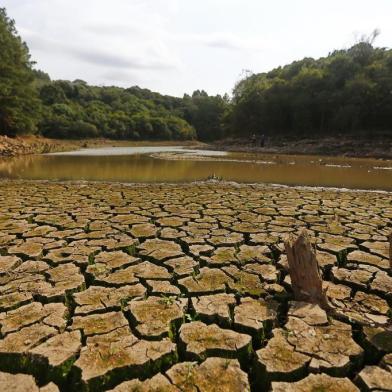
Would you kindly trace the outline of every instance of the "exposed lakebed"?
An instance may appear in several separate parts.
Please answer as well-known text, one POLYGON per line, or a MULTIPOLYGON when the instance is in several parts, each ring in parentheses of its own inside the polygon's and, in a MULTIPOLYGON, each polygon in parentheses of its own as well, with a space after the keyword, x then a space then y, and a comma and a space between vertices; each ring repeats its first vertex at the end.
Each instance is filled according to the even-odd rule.
POLYGON ((392 190, 392 161, 338 157, 329 157, 298 155, 283 155, 240 153, 229 153, 221 151, 198 150, 179 146, 140 146, 138 147, 112 147, 89 149, 43 155, 35 155, 1 159, 0 164, 0 178, 19 179, 112 181, 121 182, 188 182, 202 180, 213 177, 231 181, 250 183, 274 183, 290 185, 319 186, 362 189, 392 190))
POLYGON ((132 184, 23 181, 2 181, 0 189, 0 383, 1 389, 43 392, 74 391, 210 391, 239 392, 262 391, 334 391, 353 392, 373 390, 388 391, 392 383, 392 333, 391 329, 392 275, 389 266, 389 235, 392 215, 392 194, 384 192, 361 192, 210 182, 194 184, 132 184), (287 262, 282 242, 289 233, 295 235, 305 227, 316 249, 325 291, 333 311, 330 315, 317 306, 293 301, 287 262))

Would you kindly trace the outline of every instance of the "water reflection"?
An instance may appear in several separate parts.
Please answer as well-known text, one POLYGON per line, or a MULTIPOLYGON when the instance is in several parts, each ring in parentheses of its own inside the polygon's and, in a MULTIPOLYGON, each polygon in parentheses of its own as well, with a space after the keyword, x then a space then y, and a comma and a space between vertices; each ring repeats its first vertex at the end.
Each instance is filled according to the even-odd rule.
POLYGON ((41 155, 0 159, 0 178, 7 178, 65 180, 96 180, 130 182, 177 182, 202 180, 213 174, 226 180, 241 182, 255 182, 276 183, 292 185, 327 186, 366 189, 375 189, 392 190, 392 162, 366 159, 332 158, 309 156, 280 156, 274 155, 264 156, 253 154, 229 154, 225 156, 216 156, 204 158, 197 157, 184 159, 178 159, 177 151, 175 155, 155 155, 155 158, 147 154, 125 155, 108 155, 104 156, 90 155, 41 155))

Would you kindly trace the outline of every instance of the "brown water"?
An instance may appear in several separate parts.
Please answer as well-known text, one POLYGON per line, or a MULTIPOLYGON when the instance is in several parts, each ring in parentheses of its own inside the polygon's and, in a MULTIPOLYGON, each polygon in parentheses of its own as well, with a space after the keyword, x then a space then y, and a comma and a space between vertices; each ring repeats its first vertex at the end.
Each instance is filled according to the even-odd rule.
POLYGON ((211 152, 192 150, 183 150, 179 147, 132 147, 122 148, 114 147, 102 149, 92 149, 67 153, 6 158, 0 159, 0 178, 21 179, 66 180, 89 180, 131 182, 178 182, 204 180, 213 175, 231 181, 253 183, 274 183, 292 185, 321 186, 358 189, 375 189, 392 191, 392 161, 348 158, 330 158, 314 156, 260 155, 255 154, 211 152))

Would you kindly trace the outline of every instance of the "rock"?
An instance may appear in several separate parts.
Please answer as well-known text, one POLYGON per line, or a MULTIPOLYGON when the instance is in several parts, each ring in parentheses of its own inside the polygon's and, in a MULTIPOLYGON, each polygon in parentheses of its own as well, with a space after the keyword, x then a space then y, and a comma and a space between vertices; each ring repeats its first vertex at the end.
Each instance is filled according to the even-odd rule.
POLYGON ((252 351, 251 338, 249 335, 241 334, 230 330, 222 329, 215 325, 207 325, 201 322, 198 321, 187 324, 183 324, 180 329, 180 348, 184 353, 186 359, 199 361, 211 356, 220 356, 226 358, 236 358, 245 363, 249 358, 252 351))
POLYGON ((8 249, 8 253, 12 255, 16 255, 22 258, 23 259, 39 259, 42 255, 43 248, 42 244, 41 244, 34 242, 23 242, 22 244, 13 246, 8 249))
POLYGON ((390 309, 388 304, 386 301, 375 295, 369 294, 359 291, 358 290, 353 298, 349 298, 339 302, 335 302, 337 311, 341 317, 345 318, 350 322, 354 322, 365 326, 378 325, 387 325, 389 321, 389 315, 390 309))
POLYGON ((380 364, 387 370, 391 373, 392 373, 392 353, 384 356, 380 364))
POLYGON ((0 256, 0 275, 5 274, 12 271, 22 263, 22 261, 19 257, 13 256, 0 256))
POLYGON ((352 252, 347 255, 347 261, 352 262, 350 263, 366 264, 374 266, 381 269, 388 270, 389 268, 389 261, 373 254, 357 250, 357 251, 352 252))
POLYGON ((195 267, 197 267, 198 263, 190 257, 189 256, 186 256, 177 258, 173 259, 170 259, 164 262, 164 265, 168 267, 168 269, 174 273, 176 275, 181 278, 193 274, 195 271, 195 267))
POLYGON ((212 254, 215 248, 209 245, 191 245, 189 248, 189 250, 190 254, 196 257, 201 256, 208 256, 212 254))
POLYGON ((204 322, 209 324, 214 323, 224 326, 229 326, 233 322, 231 314, 233 309, 236 304, 235 298, 233 294, 229 294, 221 293, 223 294, 208 295, 206 296, 194 297, 191 299, 193 308, 194 308, 197 316, 204 322))
POLYGON ((55 384, 52 382, 51 382, 43 387, 41 387, 39 391, 42 392, 58 392, 60 391, 56 384, 55 384))
POLYGON ((45 225, 36 227, 33 229, 23 233, 23 237, 27 238, 32 237, 41 237, 45 236, 51 232, 56 231, 56 228, 51 226, 45 225))
POLYGON ((13 374, 2 372, 0 372, 0 391, 25 392, 40 392, 40 388, 37 385, 34 379, 31 375, 19 374, 13 374))
POLYGON ((250 392, 250 387, 247 374, 241 370, 239 362, 234 359, 226 359, 213 357, 207 359, 199 365, 193 362, 185 362, 175 365, 166 373, 171 382, 182 391, 193 391, 206 392, 216 390, 218 381, 219 385, 219 391, 224 392, 250 392))
MULTIPOLYGON (((63 248, 57 248, 49 251, 43 258, 47 262, 52 265, 57 265, 61 264, 72 263, 79 267, 85 268, 89 263, 89 258, 90 254, 80 254, 76 252, 78 248, 66 247, 68 248, 61 247, 63 248)), ((93 254, 95 250, 91 249, 91 254, 93 254)))
POLYGON ((213 246, 221 247, 228 246, 237 246, 243 242, 244 238, 242 234, 234 232, 230 232, 226 231, 220 235, 214 235, 218 232, 213 230, 212 234, 213 234, 208 240, 207 238, 207 243, 213 246))
POLYGON ((251 262, 257 261, 262 262, 269 262, 272 260, 266 255, 270 255, 270 249, 266 246, 257 246, 241 245, 237 254, 237 258, 241 264, 245 264, 251 262))
POLYGON ((139 278, 144 279, 152 279, 163 280, 171 278, 171 274, 163 267, 159 266, 147 261, 132 266, 109 273, 105 270, 101 271, 101 270, 88 267, 87 272, 92 274, 95 278, 95 283, 110 286, 116 286, 131 285, 139 282, 139 278))
POLYGON ((124 286, 117 288, 109 288, 97 286, 90 286, 87 290, 72 295, 76 304, 75 315, 85 315, 91 313, 96 313, 106 311, 120 310, 121 306, 125 304, 130 298, 141 297, 145 295, 147 290, 140 284, 129 286, 124 286))
POLYGON ((64 300, 66 295, 84 289, 85 285, 84 276, 80 273, 80 269, 73 264, 67 263, 46 271, 47 279, 50 285, 43 285, 37 288, 37 294, 42 297, 47 301, 64 300))
POLYGON ((392 391, 392 372, 387 371, 379 367, 375 366, 367 366, 356 376, 355 382, 359 387, 363 391, 392 391))
POLYGON ((0 312, 6 312, 17 308, 23 305, 25 305, 33 301, 33 296, 28 292, 12 292, 9 294, 0 296, 0 312))
POLYGON ((312 374, 300 381, 294 383, 280 382, 272 382, 272 392, 313 392, 317 391, 330 392, 359 392, 359 389, 347 378, 340 378, 332 377, 328 375, 324 374, 318 374, 316 375, 312 374))
POLYGON ((247 264, 243 267, 243 271, 257 275, 261 280, 266 282, 273 283, 277 282, 279 275, 280 275, 278 271, 275 266, 270 264, 266 264, 250 263, 251 264, 247 264))
POLYGON ((181 294, 181 292, 179 288, 173 285, 167 281, 151 280, 147 280, 146 283, 149 287, 152 295, 159 295, 157 296, 168 295, 177 296, 181 294))
POLYGON ((333 266, 337 264, 337 256, 326 252, 318 251, 316 254, 317 260, 320 268, 324 270, 330 270, 333 266))
POLYGON ((156 261, 163 261, 167 259, 184 255, 180 246, 176 243, 172 241, 169 241, 157 239, 148 239, 142 244, 138 246, 140 254, 149 258, 156 261))
POLYGON ((135 264, 141 260, 128 254, 122 251, 115 251, 113 252, 102 252, 95 256, 94 263, 99 264, 103 264, 107 269, 112 271, 117 269, 126 267, 130 265, 135 264))
POLYGON ((388 275, 386 272, 382 271, 383 272, 378 272, 373 280, 370 285, 371 290, 376 293, 380 295, 380 296, 389 300, 392 300, 392 276, 388 275))
POLYGON ((389 257, 389 243, 386 241, 382 241, 384 242, 378 241, 370 242, 366 241, 366 242, 361 243, 361 247, 366 249, 373 253, 386 259, 390 258, 389 257))
POLYGON ((286 331, 279 329, 273 329, 273 336, 268 342, 266 347, 257 351, 254 366, 254 375, 259 387, 262 389, 267 389, 270 383, 274 381, 296 381, 305 376, 307 372, 307 367, 311 359, 312 358, 299 352, 295 351, 294 347, 288 343, 285 337, 286 331))
POLYGON ((130 214, 124 215, 120 214, 111 218, 110 221, 114 223, 120 223, 124 225, 132 225, 140 223, 144 223, 148 222, 148 218, 147 217, 135 214, 130 214))
POLYGON ((330 243, 324 242, 326 243, 321 243, 317 244, 317 249, 331 253, 335 255, 339 258, 345 257, 345 256, 349 251, 357 249, 357 247, 355 244, 341 243, 330 243))
POLYGON ((79 316, 73 317, 72 327, 71 325, 72 330, 81 330, 84 336, 89 336, 102 334, 106 334, 117 329, 128 326, 128 322, 124 316, 121 312, 110 312, 102 314, 93 314, 83 317, 79 316))
POLYGON ((218 267, 238 262, 238 261, 236 257, 236 250, 235 248, 227 247, 219 247, 214 251, 210 257, 202 257, 202 261, 203 260, 211 267, 218 267))
POLYGON ((135 323, 135 328, 138 334, 147 339, 161 339, 164 337, 171 337, 175 336, 176 332, 183 321, 185 310, 186 312, 187 301, 184 299, 175 299, 175 297, 151 297, 141 300, 133 300, 128 303, 128 309, 132 318, 135 323))
POLYGON ((80 379, 81 386, 90 390, 99 390, 106 389, 118 384, 126 378, 146 377, 151 376, 155 369, 164 368, 174 363, 177 357, 175 344, 166 339, 159 341, 147 341, 139 340, 131 334, 127 328, 122 328, 103 335, 99 335, 87 338, 87 346, 81 353, 79 359, 73 364, 73 369, 80 379))
POLYGON ((126 381, 122 383, 115 388, 107 392, 181 392, 178 388, 171 384, 169 380, 163 375, 159 373, 150 379, 144 381, 136 380, 126 381))
POLYGON ((187 220, 186 218, 182 218, 177 216, 167 216, 169 217, 164 217, 157 220, 158 224, 161 226, 175 227, 179 227, 183 225, 187 220))
POLYGON ((341 283, 349 286, 355 288, 362 290, 366 290, 368 285, 371 281, 373 274, 372 272, 359 269, 355 270, 350 270, 343 268, 333 267, 332 270, 333 279, 335 283, 341 283))
POLYGON ((326 312, 317 305, 303 302, 293 301, 289 303, 288 316, 296 317, 303 320, 306 324, 314 326, 321 325, 328 325, 328 318, 326 312))
POLYGON ((240 304, 234 309, 234 328, 238 331, 252 335, 256 344, 261 343, 267 335, 271 332, 272 328, 277 322, 277 311, 276 313, 277 304, 272 302, 268 302, 263 299, 241 298, 240 304))
POLYGON ((67 308, 62 304, 48 304, 43 306, 41 303, 35 302, 20 307, 19 308, 5 313, 0 314, 1 334, 4 336, 8 334, 19 330, 25 327, 39 322, 56 327, 60 329, 66 328, 65 327, 67 308))
POLYGON ((363 344, 368 355, 373 361, 387 353, 392 353, 392 331, 385 329, 381 327, 373 327, 365 326, 363 329, 363 344))
POLYGON ((14 367, 17 359, 21 360, 23 356, 18 354, 23 354, 43 341, 57 334, 58 332, 55 328, 39 323, 35 324, 20 330, 9 334, 0 341, 0 361, 5 366, 8 360, 11 362, 11 366, 14 367))
POLYGON ((179 285, 183 286, 190 296, 194 296, 206 294, 211 294, 225 292, 226 284, 232 280, 223 272, 219 269, 207 268, 202 268, 199 275, 183 278, 178 281, 179 285))
POLYGON ((234 266, 229 267, 223 267, 222 269, 231 279, 226 282, 230 290, 239 294, 240 295, 248 295, 256 297, 262 296, 266 294, 266 290, 264 284, 260 280, 258 276, 241 270, 234 266))
POLYGON ((50 266, 46 263, 40 260, 28 260, 14 269, 14 273, 19 274, 40 274, 45 272, 49 270, 50 266))
POLYGON ((65 332, 50 338, 43 343, 34 348, 29 351, 29 359, 32 363, 32 367, 39 376, 43 374, 50 379, 53 379, 60 383, 66 377, 70 370, 73 363, 76 359, 81 349, 81 335, 79 331, 74 331, 72 332, 65 332))
POLYGON ((154 224, 148 223, 145 223, 141 224, 133 225, 130 231, 131 235, 135 237, 136 238, 152 238, 156 236, 158 231, 158 229, 154 224))
POLYGON ((344 376, 350 372, 353 368, 358 367, 362 360, 363 350, 355 342, 352 338, 352 330, 350 325, 337 321, 332 320, 327 326, 312 326, 308 324, 302 319, 294 317, 289 317, 285 327, 288 332, 287 340, 294 348, 297 351, 312 357, 309 367, 313 372, 323 372, 337 377, 344 376))
POLYGON ((276 243, 280 240, 278 236, 274 236, 269 234, 260 232, 260 233, 250 235, 250 242, 251 244, 260 245, 271 245, 276 243))

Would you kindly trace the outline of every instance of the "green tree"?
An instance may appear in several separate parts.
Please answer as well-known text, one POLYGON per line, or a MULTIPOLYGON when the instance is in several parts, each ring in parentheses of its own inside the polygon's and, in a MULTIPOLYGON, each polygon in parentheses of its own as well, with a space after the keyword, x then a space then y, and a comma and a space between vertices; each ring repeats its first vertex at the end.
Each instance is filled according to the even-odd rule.
POLYGON ((391 131, 392 125, 392 50, 374 47, 373 42, 377 35, 377 30, 346 50, 338 50, 331 53, 326 57, 318 59, 306 58, 262 74, 249 74, 234 87, 231 112, 223 119, 231 133, 235 135, 245 137, 252 133, 292 136, 346 133, 359 134, 363 132, 391 131))
POLYGON ((12 136, 25 133, 33 133, 37 131, 37 123, 39 115, 40 104, 34 84, 34 74, 32 70, 32 64, 27 46, 18 35, 16 30, 14 21, 8 17, 5 9, 0 7, 0 134, 4 134, 12 136))

